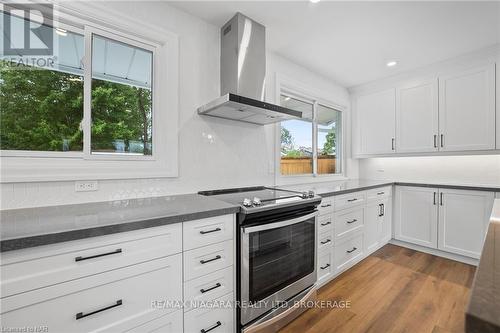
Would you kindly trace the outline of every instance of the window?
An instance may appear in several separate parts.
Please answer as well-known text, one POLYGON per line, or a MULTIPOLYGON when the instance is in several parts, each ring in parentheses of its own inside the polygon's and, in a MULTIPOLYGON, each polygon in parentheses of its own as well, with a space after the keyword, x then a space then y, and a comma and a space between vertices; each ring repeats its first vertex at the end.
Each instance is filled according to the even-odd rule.
MULTIPOLYGON (((9 63, 5 61, 0 62, 0 149, 5 150, 38 151, 58 151, 62 152, 83 150, 83 133, 80 126, 83 116, 83 72, 81 64, 81 55, 83 51, 83 35, 67 31, 57 30, 51 27, 43 26, 44 32, 53 35, 60 52, 56 53, 55 62, 50 66, 19 65, 14 62, 9 63)), ((12 27, 23 25, 23 18, 12 16, 10 18, 12 27)), ((14 34, 23 34, 22 30, 13 28, 14 34)), ((4 21, 7 14, 2 13, 4 21)), ((38 62, 43 65, 47 62, 38 62)))
POLYGON ((342 172, 341 153, 342 141, 342 115, 340 111, 312 99, 308 100, 288 93, 281 93, 280 100, 282 106, 295 110, 301 111, 303 115, 301 120, 288 120, 281 123, 281 147, 280 170, 282 175, 307 175, 330 174, 338 174, 342 172))
MULTIPOLYGON (((3 152, 16 151, 21 155, 25 152, 50 152, 79 152, 81 156, 89 159, 98 157, 121 158, 128 156, 152 157, 153 153, 153 116, 154 112, 153 93, 153 70, 155 46, 139 42, 135 39, 80 25, 55 27, 44 24, 42 33, 53 36, 54 44, 53 53, 43 56, 46 61, 33 63, 27 61, 22 49, 17 56, 0 63, 0 103, 1 107, 0 148, 3 152), (83 66, 86 53, 89 59, 83 66), (85 45, 91 49, 86 51, 85 45)), ((4 22, 7 14, 13 28, 11 42, 24 38, 22 27, 26 18, 2 12, 4 22)), ((29 24, 39 24, 30 17, 29 24)))

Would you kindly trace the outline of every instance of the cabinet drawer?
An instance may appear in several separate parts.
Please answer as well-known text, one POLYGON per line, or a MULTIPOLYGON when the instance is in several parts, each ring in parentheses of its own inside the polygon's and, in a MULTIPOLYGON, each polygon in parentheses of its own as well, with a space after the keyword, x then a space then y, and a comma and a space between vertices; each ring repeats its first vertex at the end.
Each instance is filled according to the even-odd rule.
POLYGON ((318 281, 320 281, 326 278, 333 272, 333 259, 332 252, 330 251, 319 255, 317 265, 318 263, 317 270, 318 281))
POLYGON ((186 222, 183 223, 183 244, 184 250, 188 250, 223 241, 233 239, 234 222, 235 223, 233 215, 224 215, 226 216, 221 216, 186 222))
POLYGON ((318 233, 320 234, 324 233, 333 229, 333 218, 332 214, 328 214, 330 215, 326 215, 320 216, 318 218, 318 225, 317 230, 318 228, 318 233))
POLYGON ((233 265, 233 240, 229 240, 224 242, 211 245, 184 252, 184 280, 187 281, 216 271, 233 265))
POLYGON ((390 197, 392 194, 392 188, 391 186, 387 186, 385 187, 377 188, 369 190, 366 191, 366 194, 367 200, 371 200, 376 199, 374 200, 390 197))
POLYGON ((151 333, 155 332, 170 333, 176 333, 183 332, 183 310, 177 310, 177 311, 153 320, 135 327, 124 332, 129 333, 151 333))
POLYGON ((321 202, 318 206, 319 215, 324 215, 332 213, 334 209, 334 205, 333 198, 323 198, 321 202))
POLYGON ((332 230, 326 232, 319 235, 317 244, 318 252, 322 252, 331 250, 333 245, 334 240, 333 239, 333 234, 332 230))
MULTIPOLYGON (((106 330, 107 331, 124 331, 165 315, 176 310, 172 308, 152 306, 154 301, 177 301, 182 300, 182 277, 180 273, 182 268, 182 255, 178 254, 173 256, 152 261, 147 264, 141 264, 133 266, 134 272, 129 272, 131 275, 109 283, 103 279, 101 284, 88 288, 85 280, 93 278, 84 278, 77 281, 80 289, 76 292, 38 302, 27 303, 21 300, 27 298, 23 294, 2 298, 2 315, 2 325, 10 327, 48 327, 50 332, 85 332, 106 330), (143 271, 144 265, 148 266, 148 271, 143 271)), ((41 291, 36 291, 25 294, 33 294, 41 291)), ((57 284, 56 288, 65 288, 57 284)))
POLYGON ((360 234, 348 239, 341 242, 335 246, 335 264, 337 270, 342 270, 348 267, 354 263, 357 259, 362 257, 363 253, 363 236, 364 235, 360 234))
POLYGON ((336 239, 346 236, 362 228, 364 223, 364 208, 360 207, 354 209, 344 210, 335 214, 335 235, 336 239))
POLYGON ((209 308, 203 308, 195 309, 184 314, 184 323, 185 321, 184 333, 194 333, 207 332, 209 331, 215 333, 231 333, 235 332, 234 314, 234 310, 232 306, 233 302, 233 295, 232 293, 214 301, 213 307, 209 308))
POLYGON ((363 191, 359 192, 356 192, 338 196, 336 196, 334 201, 335 209, 336 211, 347 208, 359 205, 364 203, 366 198, 366 193, 363 191))
POLYGON ((186 305, 186 311, 190 310, 192 307, 196 307, 198 303, 213 300, 223 296, 229 293, 233 292, 233 271, 234 265, 226 268, 187 282, 184 285, 184 298, 186 305))
MULTIPOLYGON (((182 227, 180 223, 150 229, 146 234, 138 230, 136 238, 123 242, 118 242, 115 234, 112 238, 107 237, 103 240, 89 240, 87 249, 82 249, 69 242, 63 245, 57 244, 58 253, 43 257, 36 257, 18 262, 15 251, 8 256, 10 263, 4 263, 1 267, 1 292, 4 297, 27 291, 108 271, 166 256, 182 252, 181 238, 182 227)), ((135 234, 133 232, 123 236, 125 238, 135 234)), ((20 259, 25 259, 21 250, 20 259)), ((43 255, 48 248, 44 248, 41 253, 43 255)))

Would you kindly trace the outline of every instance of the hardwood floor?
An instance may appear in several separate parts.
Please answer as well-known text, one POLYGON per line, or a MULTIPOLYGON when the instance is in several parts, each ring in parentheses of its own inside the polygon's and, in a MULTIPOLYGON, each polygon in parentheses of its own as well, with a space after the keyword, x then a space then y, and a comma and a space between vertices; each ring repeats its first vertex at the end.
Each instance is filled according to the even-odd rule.
POLYGON ((391 332, 442 333, 464 332, 464 313, 475 270, 473 266, 389 244, 379 250, 320 289, 318 293, 319 300, 328 301, 350 301, 350 308, 318 308, 310 309, 281 330, 280 333, 306 333, 341 332, 356 333, 360 332, 387 333, 391 332))

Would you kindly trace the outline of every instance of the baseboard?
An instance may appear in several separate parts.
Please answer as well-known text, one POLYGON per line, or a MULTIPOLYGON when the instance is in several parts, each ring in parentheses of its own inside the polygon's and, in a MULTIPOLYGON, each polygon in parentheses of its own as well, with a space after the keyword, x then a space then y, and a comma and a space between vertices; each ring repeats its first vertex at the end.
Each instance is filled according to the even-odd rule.
POLYGON ((479 260, 472 258, 459 255, 443 251, 409 243, 393 239, 388 242, 391 244, 408 248, 414 250, 430 254, 437 256, 446 258, 448 259, 457 261, 476 266, 479 264, 479 260))

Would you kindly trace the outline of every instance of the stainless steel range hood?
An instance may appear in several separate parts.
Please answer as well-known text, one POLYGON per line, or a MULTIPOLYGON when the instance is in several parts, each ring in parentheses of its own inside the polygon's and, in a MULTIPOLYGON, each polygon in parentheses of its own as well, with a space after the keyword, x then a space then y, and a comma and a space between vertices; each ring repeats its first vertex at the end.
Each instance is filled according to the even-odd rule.
POLYGON ((221 28, 221 92, 222 96, 207 104, 198 108, 198 114, 241 121, 261 125, 279 122, 284 120, 302 118, 302 112, 286 108, 270 103, 264 102, 266 63, 265 40, 265 27, 238 12, 232 19, 221 28))

